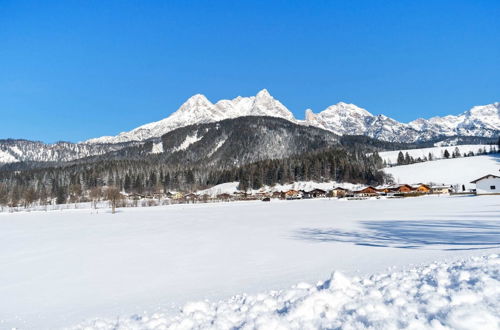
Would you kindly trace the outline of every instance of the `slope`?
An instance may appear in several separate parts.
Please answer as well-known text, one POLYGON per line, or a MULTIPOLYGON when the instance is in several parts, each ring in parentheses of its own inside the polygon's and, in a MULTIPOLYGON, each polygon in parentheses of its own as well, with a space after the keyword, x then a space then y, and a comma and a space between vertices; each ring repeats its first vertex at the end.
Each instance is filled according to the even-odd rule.
POLYGON ((475 188, 475 185, 469 182, 487 174, 494 174, 498 175, 500 168, 500 154, 486 155, 470 157, 450 159, 446 159, 393 167, 384 169, 385 172, 392 175, 397 182, 402 183, 432 183, 452 185, 465 185, 466 190, 475 188))

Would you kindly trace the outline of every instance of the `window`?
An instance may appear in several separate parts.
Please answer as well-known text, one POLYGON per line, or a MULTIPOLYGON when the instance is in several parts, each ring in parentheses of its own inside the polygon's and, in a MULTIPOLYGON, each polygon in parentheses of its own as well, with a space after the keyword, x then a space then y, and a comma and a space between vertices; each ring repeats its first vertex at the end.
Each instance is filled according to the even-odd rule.
POLYGON ((497 186, 494 185, 490 186, 490 188, 491 190, 495 190, 497 188, 495 187, 497 186))

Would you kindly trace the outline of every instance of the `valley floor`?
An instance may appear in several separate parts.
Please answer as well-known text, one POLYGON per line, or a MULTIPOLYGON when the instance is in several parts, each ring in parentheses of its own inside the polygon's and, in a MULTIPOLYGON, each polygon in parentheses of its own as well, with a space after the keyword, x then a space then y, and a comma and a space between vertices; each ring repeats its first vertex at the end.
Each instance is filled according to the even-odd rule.
MULTIPOLYGON (((369 273, 394 273, 394 290, 403 294, 401 302, 412 300, 412 289, 403 285, 422 287, 422 277, 431 274, 427 284, 432 283, 433 276, 440 282, 435 266, 418 266, 440 260, 450 275, 446 279, 463 276, 465 294, 488 290, 490 300, 475 302, 488 320, 498 325, 498 307, 488 302, 498 296, 498 258, 494 256, 461 263, 457 260, 475 255, 488 255, 500 252, 500 198, 498 196, 430 196, 387 200, 337 201, 336 199, 173 205, 152 208, 121 208, 116 215, 109 212, 93 213, 89 210, 0 214, 0 328, 53 329, 82 323, 96 328, 113 328, 119 315, 125 329, 162 326, 188 301, 229 299, 233 294, 246 293, 253 296, 234 318, 227 313, 218 320, 232 326, 249 314, 244 309, 254 307, 258 297, 272 296, 279 297, 259 303, 253 313, 265 313, 271 322, 277 320, 276 308, 288 298, 277 296, 287 292, 254 296, 261 291, 288 289, 292 285, 301 282, 315 283, 335 271, 333 287, 327 290, 344 290, 342 295, 357 295, 352 304, 379 291, 384 284, 376 277, 369 278, 373 284, 359 282, 356 276, 368 279, 369 273), (158 311, 162 313, 154 324, 142 316, 144 311, 149 316, 158 311), (469 283, 465 277, 481 279, 469 283), (484 284, 480 287, 468 288, 475 283, 484 284), (100 317, 105 321, 84 321, 100 317)), ((317 302, 318 295, 323 295, 315 286, 299 285, 288 297, 306 300, 305 295, 317 295, 299 310, 305 321, 311 314, 321 315, 321 308, 331 308, 317 302)), ((212 323, 215 310, 223 310, 216 304, 188 304, 183 314, 174 319, 180 322, 186 314, 191 322, 199 316, 199 325, 212 323)), ((369 315, 386 315, 378 303, 364 307, 369 315)), ((413 318, 429 317, 440 310, 406 312, 413 318)), ((442 297, 432 301, 437 304, 446 304, 446 294, 435 288, 442 297)), ((331 319, 332 313, 324 311, 331 322, 337 322, 343 318, 331 319)), ((460 314, 450 314, 450 320, 460 320, 460 314)), ((334 299, 328 295, 337 293, 328 291, 323 301, 334 299)), ((321 326, 327 323, 311 323, 303 326, 321 326)), ((340 300, 342 305, 349 304, 349 300, 340 300)), ((387 290, 391 276, 385 280, 387 290)), ((233 306, 244 306, 241 300, 233 306)), ((249 318, 256 323, 258 316, 249 318)))

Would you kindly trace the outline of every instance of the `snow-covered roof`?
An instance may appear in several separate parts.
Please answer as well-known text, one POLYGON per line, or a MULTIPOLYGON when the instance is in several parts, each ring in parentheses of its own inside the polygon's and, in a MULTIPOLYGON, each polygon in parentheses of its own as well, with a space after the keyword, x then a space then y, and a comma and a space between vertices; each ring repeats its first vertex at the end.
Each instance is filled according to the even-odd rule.
POLYGON ((487 174, 489 175, 486 175, 482 177, 475 180, 471 181, 471 183, 476 183, 480 181, 485 179, 496 178, 500 178, 500 176, 496 176, 491 174, 487 174))

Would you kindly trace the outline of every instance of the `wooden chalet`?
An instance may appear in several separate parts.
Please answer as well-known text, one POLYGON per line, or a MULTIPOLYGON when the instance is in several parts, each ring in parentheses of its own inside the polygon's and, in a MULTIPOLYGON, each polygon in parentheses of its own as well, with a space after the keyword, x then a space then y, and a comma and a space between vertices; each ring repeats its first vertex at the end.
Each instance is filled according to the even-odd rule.
POLYGON ((310 191, 309 190, 308 194, 311 198, 326 197, 327 192, 325 190, 319 189, 314 189, 310 191))
POLYGON ((223 200, 225 201, 233 199, 233 196, 230 194, 226 193, 223 193, 219 194, 215 197, 219 200, 223 200))
POLYGON ((333 197, 345 197, 348 192, 348 190, 341 187, 335 187, 331 192, 333 197))
POLYGON ((300 191, 294 190, 292 189, 285 192, 285 198, 288 199, 300 199, 302 197, 300 191))
POLYGON ((379 191, 375 188, 371 186, 368 186, 361 190, 355 192, 355 195, 360 196, 375 196, 379 195, 379 191))
POLYGON ((410 185, 406 184, 402 184, 392 189, 392 192, 404 193, 408 193, 413 191, 413 189, 410 185))
POLYGON ((418 184, 412 187, 414 191, 421 193, 425 193, 426 194, 431 193, 431 187, 425 184, 418 184))

